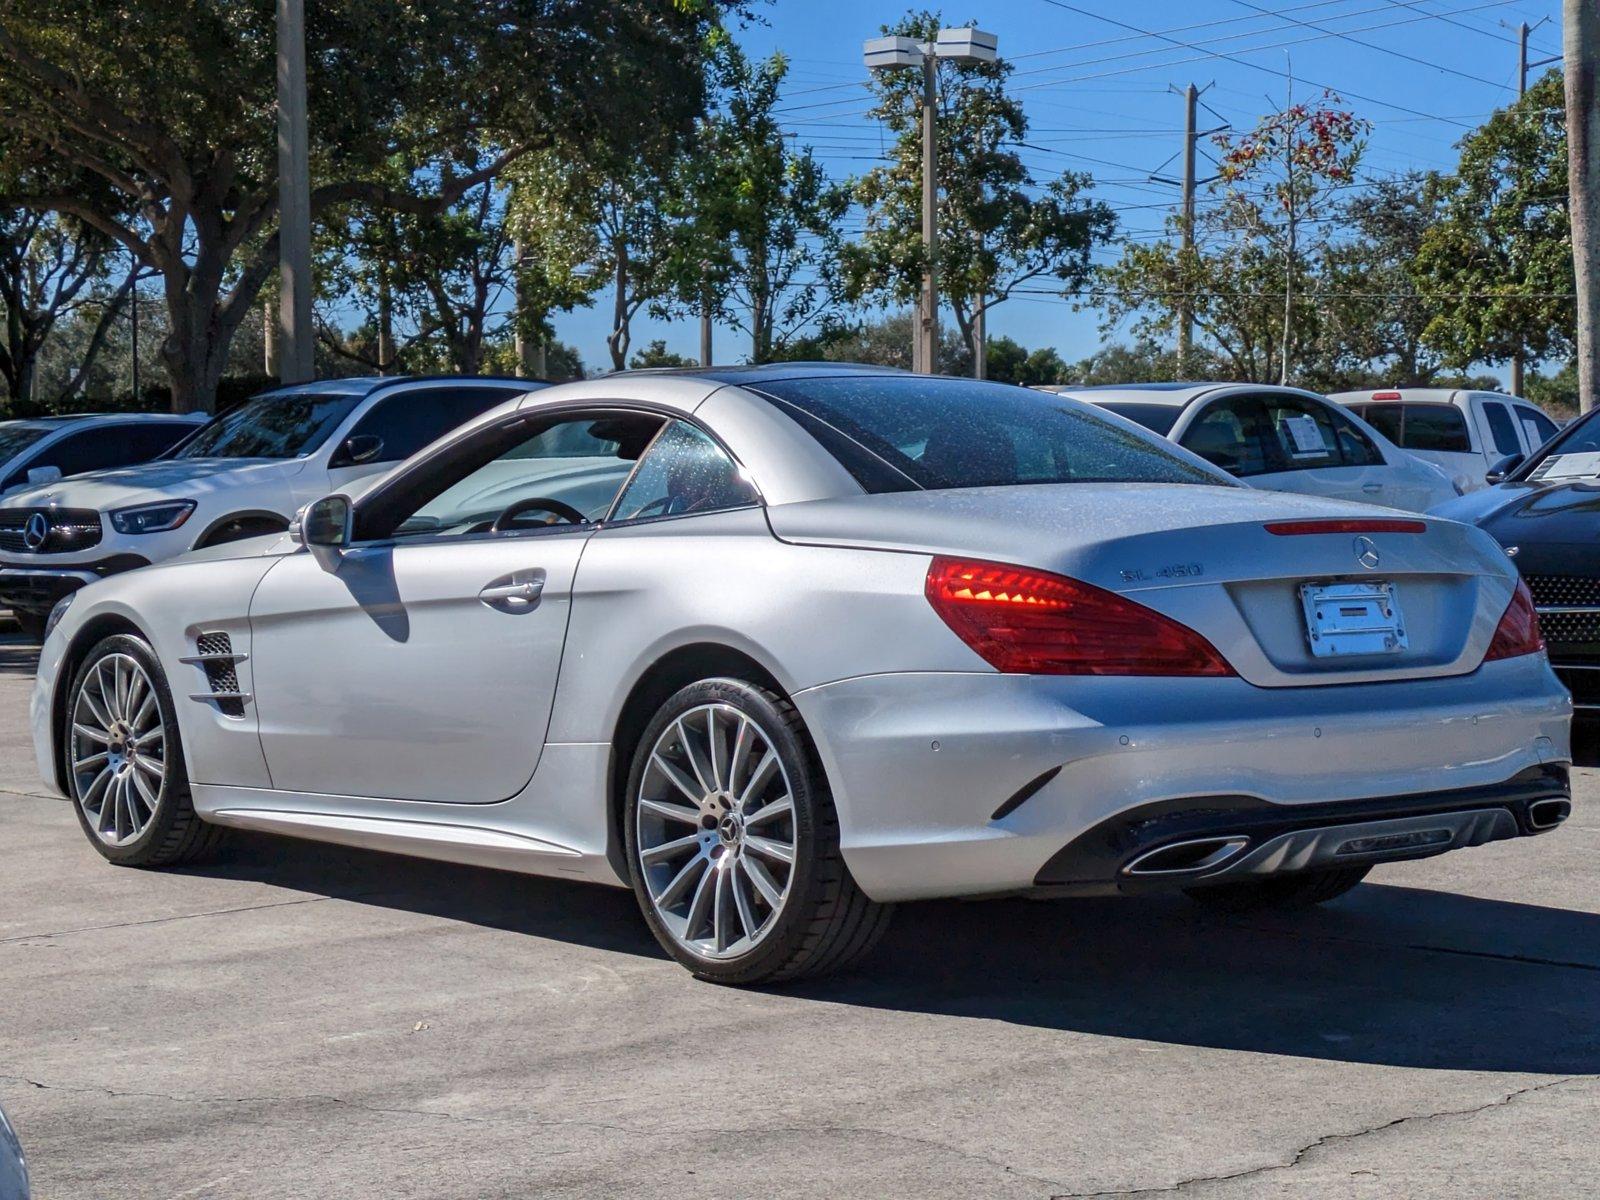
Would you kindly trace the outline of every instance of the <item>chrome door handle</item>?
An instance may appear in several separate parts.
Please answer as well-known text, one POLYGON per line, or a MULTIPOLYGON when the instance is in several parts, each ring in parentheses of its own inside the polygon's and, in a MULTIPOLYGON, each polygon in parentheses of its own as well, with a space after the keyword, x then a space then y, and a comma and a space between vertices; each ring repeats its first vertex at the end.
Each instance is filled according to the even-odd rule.
POLYGON ((538 606, 545 580, 545 572, 541 570, 521 572, 494 581, 479 591, 478 598, 489 607, 508 612, 527 612, 538 606))

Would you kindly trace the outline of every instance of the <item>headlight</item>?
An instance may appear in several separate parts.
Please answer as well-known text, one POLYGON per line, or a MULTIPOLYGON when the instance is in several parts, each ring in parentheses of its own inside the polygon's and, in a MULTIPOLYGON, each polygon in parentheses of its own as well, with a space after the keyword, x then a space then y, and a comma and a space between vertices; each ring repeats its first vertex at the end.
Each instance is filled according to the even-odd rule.
POLYGON ((75 596, 76 592, 67 592, 53 607, 48 615, 44 628, 44 639, 47 639, 56 628, 62 619, 75 596))
POLYGON ((196 507, 196 500, 185 499, 174 501, 165 501, 119 509, 110 513, 110 520, 114 529, 123 534, 142 534, 166 531, 178 528, 187 520, 196 507))

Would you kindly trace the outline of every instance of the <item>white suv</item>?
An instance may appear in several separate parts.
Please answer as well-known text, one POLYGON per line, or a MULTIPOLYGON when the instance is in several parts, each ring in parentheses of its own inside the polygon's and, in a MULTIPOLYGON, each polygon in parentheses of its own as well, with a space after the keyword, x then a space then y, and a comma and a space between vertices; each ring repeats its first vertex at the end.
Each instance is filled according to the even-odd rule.
POLYGON ((1558 432, 1558 425, 1532 402, 1506 394, 1442 388, 1408 388, 1337 393, 1331 398, 1347 407, 1399 446, 1445 469, 1462 493, 1484 487, 1491 467, 1506 457, 1529 455, 1558 432))
POLYGON ((61 597, 101 577, 167 559, 189 550, 239 538, 283 531, 302 504, 365 482, 457 426, 509 398, 545 386, 530 380, 453 378, 422 379, 338 379, 266 392, 211 420, 161 458, 135 466, 89 473, 20 491, 0 499, 0 603, 11 608, 24 632, 38 636, 48 613, 61 597))

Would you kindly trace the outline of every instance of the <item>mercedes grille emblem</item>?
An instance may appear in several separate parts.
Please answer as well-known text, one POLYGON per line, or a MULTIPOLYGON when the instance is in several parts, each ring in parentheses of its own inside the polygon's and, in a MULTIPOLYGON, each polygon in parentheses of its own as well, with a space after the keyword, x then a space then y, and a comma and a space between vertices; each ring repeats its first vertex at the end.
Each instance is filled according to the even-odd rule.
POLYGON ((1352 547, 1358 562, 1367 569, 1375 569, 1379 564, 1381 558, 1378 548, 1371 538, 1363 535, 1355 538, 1352 547))
POLYGON ((25 545, 29 550, 36 551, 42 547, 48 538, 50 527, 48 519, 44 513, 36 512, 29 517, 24 526, 23 533, 23 540, 25 545))

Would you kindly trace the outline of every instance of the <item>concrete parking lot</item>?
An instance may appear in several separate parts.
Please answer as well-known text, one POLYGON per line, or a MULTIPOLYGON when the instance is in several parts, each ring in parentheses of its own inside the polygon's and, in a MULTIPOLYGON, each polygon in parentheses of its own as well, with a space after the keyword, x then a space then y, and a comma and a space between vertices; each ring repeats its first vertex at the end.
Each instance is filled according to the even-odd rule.
POLYGON ((38 794, 24 720, 33 657, 13 635, 0 641, 0 1094, 29 1150, 41 1200, 118 1197, 919 1197, 1181 1196, 1540 1197, 1600 1194, 1600 772, 1578 772, 1576 816, 1556 834, 1383 869, 1345 900, 1298 918, 1212 918, 1179 901, 943 903, 905 907, 880 952, 857 974, 784 991, 740 992, 695 983, 655 948, 626 892, 257 837, 237 839, 215 863, 167 875, 110 868, 85 845, 67 804, 38 794))

